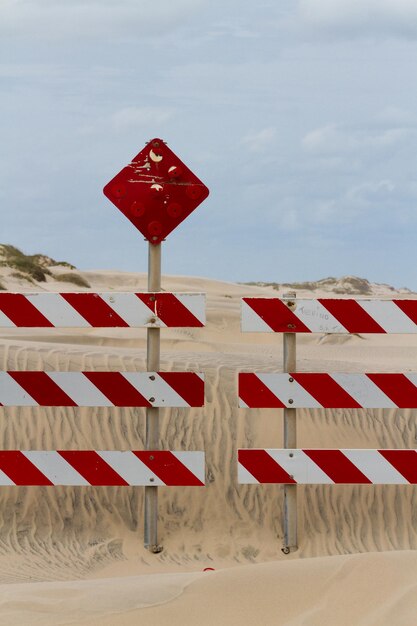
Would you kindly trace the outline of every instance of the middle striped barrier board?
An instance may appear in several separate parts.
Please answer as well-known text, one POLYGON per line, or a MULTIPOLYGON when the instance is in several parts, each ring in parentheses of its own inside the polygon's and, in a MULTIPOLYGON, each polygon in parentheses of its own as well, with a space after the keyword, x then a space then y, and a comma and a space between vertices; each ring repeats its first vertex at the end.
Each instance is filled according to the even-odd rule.
POLYGON ((180 452, 155 450, 137 451, 98 451, 92 450, 62 451, 34 451, 0 450, 0 486, 51 486, 55 485, 78 486, 205 486, 205 456, 203 451, 180 452))
POLYGON ((242 332, 309 333, 339 333, 343 334, 356 333, 402 333, 406 334, 417 333, 417 300, 403 299, 383 300, 351 299, 331 299, 333 298, 283 300, 279 298, 254 297, 242 298, 241 317, 242 332))
POLYGON ((374 450, 364 449, 238 449, 238 483, 243 484, 349 484, 417 484, 417 450, 397 449, 378 449, 374 450))
POLYGON ((201 327, 205 325, 205 294, 196 293, 138 292, 105 292, 101 293, 85 292, 51 293, 6 293, 0 293, 0 327, 24 327, 28 328, 53 327, 94 327, 98 328, 111 327, 201 327))
POLYGON ((368 408, 417 408, 417 372, 393 373, 275 373, 249 373, 241 372, 239 376, 239 407, 246 408, 347 408, 353 409, 368 408))
POLYGON ((123 407, 200 407, 204 405, 204 374, 192 372, 100 372, 95 371, 73 372, 16 371, 1 371, 0 376, 0 406, 63 406, 108 407, 112 406, 123 407))

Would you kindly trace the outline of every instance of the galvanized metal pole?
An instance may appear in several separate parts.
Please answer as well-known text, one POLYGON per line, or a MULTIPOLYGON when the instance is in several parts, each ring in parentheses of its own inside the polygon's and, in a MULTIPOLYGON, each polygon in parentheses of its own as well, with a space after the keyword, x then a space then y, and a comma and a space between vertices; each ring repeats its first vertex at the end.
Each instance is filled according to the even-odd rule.
MULTIPOLYGON (((287 554, 298 549, 297 540, 297 489, 296 485, 284 485, 284 531, 283 552, 287 554)), ((296 333, 283 333, 283 370, 288 373, 296 371, 296 333)), ((284 408, 284 448, 295 449, 297 445, 296 420, 296 408, 284 408)), ((282 295, 289 308, 295 309, 296 292, 290 292, 282 295)))
MULTIPOLYGON (((147 549, 154 553, 158 553, 162 550, 162 546, 158 542, 158 494, 156 486, 146 486, 145 491, 144 514, 144 544, 147 549)), ((161 244, 153 244, 149 243, 148 270, 148 292, 154 292, 161 291, 161 244)), ((160 366, 160 328, 147 328, 147 371, 158 371, 160 366)), ((159 408, 146 408, 146 429, 145 450, 155 450, 159 448, 159 408)))

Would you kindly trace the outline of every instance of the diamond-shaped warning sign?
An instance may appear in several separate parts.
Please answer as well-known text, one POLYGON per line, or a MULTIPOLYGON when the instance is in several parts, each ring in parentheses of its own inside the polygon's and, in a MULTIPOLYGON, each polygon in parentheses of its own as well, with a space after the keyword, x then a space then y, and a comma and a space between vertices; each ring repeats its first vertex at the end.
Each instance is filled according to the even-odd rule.
POLYGON ((132 223, 152 244, 158 244, 182 222, 209 195, 209 190, 185 164, 171 151, 163 140, 156 138, 149 142, 139 154, 104 187, 104 194, 132 223))

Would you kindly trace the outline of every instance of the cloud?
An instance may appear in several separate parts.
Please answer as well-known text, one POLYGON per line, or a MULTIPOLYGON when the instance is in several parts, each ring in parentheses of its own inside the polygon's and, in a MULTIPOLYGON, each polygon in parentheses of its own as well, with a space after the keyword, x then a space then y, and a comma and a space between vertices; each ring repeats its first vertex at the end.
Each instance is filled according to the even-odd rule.
POLYGON ((330 124, 311 130, 301 139, 306 163, 311 163, 314 176, 310 176, 305 185, 305 194, 311 197, 310 212, 312 223, 321 224, 327 229, 336 228, 341 225, 353 231, 361 226, 379 230, 384 228, 391 233, 407 224, 415 225, 417 217, 415 209, 417 198, 413 170, 410 166, 417 142, 417 128, 405 111, 394 109, 384 109, 380 113, 376 112, 373 121, 358 127, 330 124), (383 126, 386 121, 410 122, 409 126, 383 126), (337 161, 337 169, 331 170, 329 166, 329 161, 337 161), (316 184, 316 178, 327 182, 316 184))
POLYGON ((146 0, 2 0, 1 13, 0 34, 14 36, 29 34, 37 39, 44 38, 58 40, 65 35, 75 39, 86 36, 90 38, 108 36, 108 37, 124 35, 124 37, 134 35, 144 37, 162 33, 179 24, 200 9, 206 0, 158 0, 158 2, 150 2, 146 0))
POLYGON ((313 34, 321 35, 325 34, 331 38, 351 38, 372 36, 395 37, 411 39, 417 39, 417 0, 299 0, 298 7, 298 17, 303 25, 313 34))
POLYGON ((375 219, 375 213, 379 214, 379 219, 396 193, 396 186, 392 180, 388 179, 376 181, 366 181, 345 190, 340 196, 327 201, 323 201, 318 204, 317 209, 314 213, 316 220, 325 222, 330 221, 341 224, 346 223, 355 222, 360 215, 362 223, 370 220, 375 219))
POLYGON ((366 180, 333 192, 326 198, 317 199, 310 207, 309 213, 303 217, 313 226, 331 233, 344 232, 345 236, 351 237, 354 233, 360 238, 375 238, 377 233, 383 233, 384 237, 391 236, 396 233, 402 237, 409 231, 413 232, 417 222, 417 215, 415 209, 417 198, 417 186, 413 183, 388 178, 380 179, 366 180))
POLYGON ((171 119, 173 115, 173 111, 168 109, 157 107, 128 107, 120 110, 113 114, 111 118, 112 126, 117 130, 126 130, 140 126, 155 125, 159 125, 171 119))
POLYGON ((154 106, 138 107, 131 106, 120 109, 109 115, 102 116, 95 119, 93 123, 84 125, 81 129, 81 134, 90 134, 106 132, 112 132, 121 133, 139 128, 146 128, 159 127, 174 117, 174 110, 163 107, 154 106))
POLYGON ((406 109, 392 106, 387 106, 378 113, 377 112, 376 119, 377 121, 387 125, 404 126, 413 126, 417 128, 417 114, 406 109))
POLYGON ((368 150, 373 151, 383 149, 392 148, 407 141, 412 138, 415 140, 417 133, 416 128, 398 127, 379 129, 381 128, 373 129, 368 127, 366 130, 362 129, 349 129, 334 124, 330 124, 313 130, 307 133, 302 140, 302 146, 307 153, 323 155, 341 155, 351 153, 355 153, 360 154, 368 150))
POLYGON ((209 40, 218 40, 223 38, 250 39, 256 39, 260 37, 259 32, 248 24, 246 26, 239 23, 235 16, 234 20, 226 21, 221 21, 214 24, 209 31, 206 32, 204 36, 209 40))
POLYGON ((250 151, 256 153, 261 153, 274 143, 275 138, 276 134, 276 129, 273 127, 268 127, 259 131, 248 134, 242 138, 241 143, 244 146, 250 151))

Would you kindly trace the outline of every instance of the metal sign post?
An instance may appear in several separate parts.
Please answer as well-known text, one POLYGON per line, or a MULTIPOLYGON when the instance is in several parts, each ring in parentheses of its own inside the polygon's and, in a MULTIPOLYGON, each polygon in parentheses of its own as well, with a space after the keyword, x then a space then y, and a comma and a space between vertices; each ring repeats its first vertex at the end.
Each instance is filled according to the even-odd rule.
MULTIPOLYGON (((163 140, 156 138, 149 142, 134 158, 131 163, 122 169, 104 188, 104 194, 144 236, 149 243, 148 285, 149 299, 155 303, 155 311, 147 326, 147 372, 158 372, 160 364, 160 309, 155 294, 161 291, 161 242, 185 219, 190 215, 209 194, 209 190, 185 164, 171 151, 163 140)), ((158 506, 157 486, 145 486, 144 519, 144 544, 151 552, 158 553, 163 548, 158 542, 157 526, 158 506)), ((154 404, 155 398, 151 397, 147 399, 152 406, 146 406, 146 421, 145 448, 149 451, 158 451, 160 446, 159 437, 159 410, 154 404)), ((194 316, 190 316, 192 325, 201 324, 194 316)), ((154 459, 152 452, 148 458, 151 463, 154 459)), ((150 379, 154 381, 155 375, 150 373, 150 379)))
MULTIPOLYGON (((284 487, 284 537, 282 550, 286 555, 297 549, 297 490, 296 485, 285 484, 284 487)), ((287 373, 292 373, 296 372, 296 332, 285 332, 283 335, 283 371, 287 373)), ((284 448, 295 449, 297 445, 296 416, 296 408, 283 408, 284 444, 284 448)), ((290 292, 282 295, 287 305, 291 310, 295 310, 295 304, 296 292, 290 292)))
MULTIPOLYGON (((144 546, 154 553, 162 552, 162 546, 158 544, 157 522, 158 510, 158 488, 155 486, 147 486, 145 489, 144 512, 144 546)), ((161 291, 161 244, 154 245, 149 242, 148 271, 148 292, 157 292, 161 291)), ((155 407, 148 407, 146 410, 146 427, 145 450, 155 450, 159 449, 159 408, 155 407)), ((147 327, 147 370, 151 372, 154 371, 159 371, 160 363, 160 329, 147 327)))

